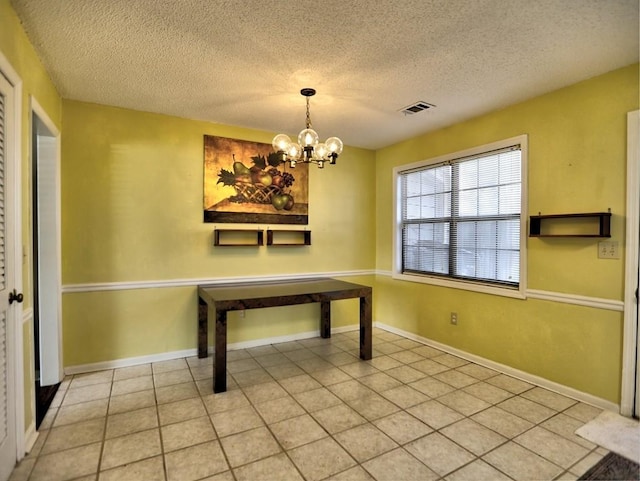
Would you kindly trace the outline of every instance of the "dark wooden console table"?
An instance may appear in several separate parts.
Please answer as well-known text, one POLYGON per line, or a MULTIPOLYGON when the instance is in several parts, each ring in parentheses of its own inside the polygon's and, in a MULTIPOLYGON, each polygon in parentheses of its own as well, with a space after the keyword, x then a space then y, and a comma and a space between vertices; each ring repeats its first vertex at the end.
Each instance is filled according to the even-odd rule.
POLYGON ((208 308, 212 307, 215 311, 216 321, 215 326, 214 393, 226 392, 227 330, 227 312, 229 311, 313 303, 321 303, 320 326, 320 335, 324 338, 331 337, 331 324, 330 301, 352 298, 360 298, 360 358, 364 360, 372 359, 372 287, 326 278, 269 282, 204 285, 198 285, 199 308, 198 313, 198 358, 205 358, 208 354, 208 308))

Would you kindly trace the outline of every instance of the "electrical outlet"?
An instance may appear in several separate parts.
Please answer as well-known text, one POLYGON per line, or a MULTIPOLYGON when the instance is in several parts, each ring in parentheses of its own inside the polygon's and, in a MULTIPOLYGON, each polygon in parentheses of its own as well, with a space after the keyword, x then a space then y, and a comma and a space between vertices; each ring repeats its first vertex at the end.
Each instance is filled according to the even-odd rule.
POLYGON ((598 243, 598 258, 605 259, 620 259, 619 248, 619 243, 616 241, 602 241, 598 243))
POLYGON ((457 313, 451 311, 450 322, 453 325, 457 325, 458 323, 458 317, 457 313))
POLYGON ((240 318, 244 318, 245 316, 245 310, 240 310, 239 312, 239 316, 240 318))

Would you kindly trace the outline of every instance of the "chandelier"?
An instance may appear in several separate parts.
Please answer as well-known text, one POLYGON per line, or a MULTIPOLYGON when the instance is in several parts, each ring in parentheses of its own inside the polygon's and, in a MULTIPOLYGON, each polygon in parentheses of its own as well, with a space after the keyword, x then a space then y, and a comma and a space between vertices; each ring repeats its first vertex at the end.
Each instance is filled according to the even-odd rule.
POLYGON ((303 88, 300 92, 306 99, 306 128, 299 133, 297 143, 291 141, 290 137, 285 134, 279 134, 274 137, 272 144, 275 151, 282 156, 282 162, 289 162, 291 167, 295 167, 296 163, 316 163, 319 168, 323 168, 325 161, 335 165, 337 157, 342 153, 343 147, 343 143, 338 137, 330 137, 323 143, 319 142, 319 136, 312 127, 310 116, 310 97, 316 94, 315 88, 303 88))

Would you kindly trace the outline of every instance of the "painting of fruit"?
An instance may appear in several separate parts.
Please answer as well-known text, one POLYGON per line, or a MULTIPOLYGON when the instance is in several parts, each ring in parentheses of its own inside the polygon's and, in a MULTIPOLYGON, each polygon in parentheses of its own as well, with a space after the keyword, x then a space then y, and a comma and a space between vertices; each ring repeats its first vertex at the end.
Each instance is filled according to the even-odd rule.
POLYGON ((274 152, 272 146, 268 144, 204 135, 204 222, 308 224, 308 166, 304 164, 292 168, 283 162, 280 156, 274 152))

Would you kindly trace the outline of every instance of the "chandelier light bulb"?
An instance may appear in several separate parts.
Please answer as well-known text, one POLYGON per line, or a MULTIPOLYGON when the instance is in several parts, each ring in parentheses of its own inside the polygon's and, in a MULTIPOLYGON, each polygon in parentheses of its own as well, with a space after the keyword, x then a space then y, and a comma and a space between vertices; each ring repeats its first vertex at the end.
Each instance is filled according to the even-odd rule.
POLYGON ((338 156, 342 153, 343 147, 342 141, 336 137, 331 137, 321 144, 317 132, 312 128, 310 114, 310 104, 309 99, 317 92, 311 88, 304 88, 300 92, 306 99, 306 128, 301 131, 298 136, 298 144, 291 140, 290 137, 284 134, 279 134, 274 137, 272 143, 273 148, 277 153, 282 155, 282 162, 288 161, 293 168, 297 162, 308 163, 316 163, 321 169, 327 161, 331 164, 335 164, 338 156))

